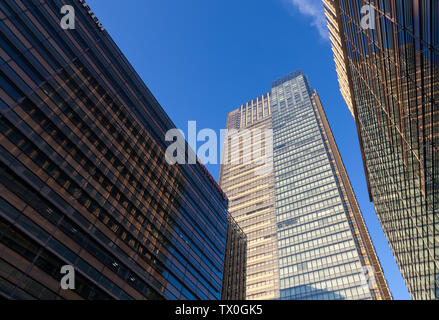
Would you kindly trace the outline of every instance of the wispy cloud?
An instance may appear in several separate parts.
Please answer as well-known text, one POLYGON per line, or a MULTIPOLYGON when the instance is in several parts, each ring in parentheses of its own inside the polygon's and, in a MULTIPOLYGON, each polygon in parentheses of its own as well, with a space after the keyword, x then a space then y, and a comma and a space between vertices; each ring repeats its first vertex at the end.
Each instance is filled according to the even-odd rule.
POLYGON ((286 0, 289 4, 294 6, 301 14, 310 18, 311 20, 311 25, 317 29, 320 35, 324 40, 328 39, 328 33, 326 24, 326 20, 324 12, 323 4, 321 0, 286 0))

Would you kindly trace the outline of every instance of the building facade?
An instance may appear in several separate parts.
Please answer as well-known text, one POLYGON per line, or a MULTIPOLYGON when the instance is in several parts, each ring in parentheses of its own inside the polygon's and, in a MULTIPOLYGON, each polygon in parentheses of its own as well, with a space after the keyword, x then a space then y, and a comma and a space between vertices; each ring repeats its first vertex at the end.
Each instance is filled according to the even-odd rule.
POLYGON ((246 265, 247 243, 247 236, 230 215, 229 217, 226 246, 226 251, 224 265, 222 296, 221 300, 246 300, 246 265))
POLYGON ((230 220, 227 209, 227 198, 203 165, 169 165, 165 160, 165 151, 170 142, 165 140, 165 133, 175 126, 86 4, 80 0, 55 0, 47 1, 3 0, 0 6, 0 297, 10 299, 219 299, 223 293, 223 272, 239 269, 230 262, 231 268, 224 268, 226 245, 234 248, 233 239, 240 239, 239 249, 246 243, 238 228, 228 228, 230 220), (74 266, 75 274, 75 290, 60 289, 61 268, 66 265, 74 266), (63 29, 60 25, 62 5, 72 5, 75 11, 75 29, 63 29))
POLYGON ((439 2, 422 0, 398 1, 367 1, 323 0, 325 8, 341 91, 356 122, 363 156, 370 197, 411 295, 415 299, 437 299, 439 295, 439 241, 438 198, 439 182, 438 167, 439 125, 438 121, 439 89, 439 2))
POLYGON ((279 298, 279 282, 276 239, 273 235, 276 231, 276 220, 274 204, 274 177, 272 173, 272 150, 269 143, 272 139, 271 113, 270 94, 268 93, 246 103, 236 110, 228 114, 227 121, 227 132, 223 153, 222 164, 219 182, 222 188, 229 198, 229 212, 247 235, 247 260, 246 271, 247 299, 274 299, 279 298), (249 156, 254 159, 256 161, 248 161, 249 156))
POLYGON ((392 299, 390 293, 335 142, 317 93, 311 89, 306 77, 299 70, 272 83, 270 92, 243 105, 228 115, 227 124, 228 132, 226 136, 220 184, 229 199, 229 210, 248 237, 247 249, 247 299, 392 299))

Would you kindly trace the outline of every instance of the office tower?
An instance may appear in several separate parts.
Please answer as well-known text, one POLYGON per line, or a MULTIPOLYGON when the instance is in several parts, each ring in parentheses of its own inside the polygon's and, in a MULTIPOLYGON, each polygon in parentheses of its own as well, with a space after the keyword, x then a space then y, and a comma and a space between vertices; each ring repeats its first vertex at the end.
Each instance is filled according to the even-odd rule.
POLYGON ((227 133, 225 137, 220 184, 229 199, 229 211, 247 235, 247 299, 392 299, 337 147, 317 93, 311 90, 307 78, 298 70, 272 83, 270 92, 248 102, 227 115, 227 133))
POLYGON ((324 0, 325 9, 342 93, 357 125, 370 197, 411 295, 415 299, 437 299, 439 295, 439 276, 438 167, 439 126, 438 122, 439 96, 439 1, 370 1, 324 0))
POLYGON ((229 198, 229 211, 236 221, 247 235, 247 250, 246 283, 247 287, 246 294, 246 299, 272 299, 279 298, 279 271, 277 257, 277 244, 274 235, 276 231, 276 221, 274 205, 274 177, 272 173, 272 150, 266 146, 272 138, 271 127, 271 118, 270 95, 267 93, 245 104, 228 114, 226 127, 228 132, 225 138, 220 177, 219 181, 220 185, 229 198), (244 153, 258 155, 258 162, 244 161, 244 153), (262 170, 267 166, 269 170, 262 170))
MULTIPOLYGON (((222 294, 223 271, 239 267, 224 268, 229 217, 227 210, 227 198, 202 164, 170 165, 165 160, 165 151, 170 142, 165 140, 165 134, 174 125, 91 11, 84 1, 71 1, 76 17, 75 29, 64 30, 60 25, 60 8, 66 1, 55 0, 47 1, 2 0, 0 6, 0 297, 10 299, 220 299, 222 294), (61 270, 64 265, 73 266, 75 271, 75 290, 60 289, 61 270)), ((238 238, 243 241, 240 232, 228 242, 238 238)))

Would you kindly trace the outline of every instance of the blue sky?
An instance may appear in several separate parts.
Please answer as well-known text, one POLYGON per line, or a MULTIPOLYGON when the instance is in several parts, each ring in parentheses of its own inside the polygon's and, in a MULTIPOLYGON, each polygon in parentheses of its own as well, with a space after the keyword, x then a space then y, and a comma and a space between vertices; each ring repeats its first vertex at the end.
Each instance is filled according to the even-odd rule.
MULTIPOLYGON (((411 299, 369 199, 355 124, 340 94, 329 42, 327 38, 321 0, 144 0, 89 0, 87 1, 115 41, 179 129, 187 133, 187 121, 197 120, 197 129, 210 128, 218 132, 225 127, 226 114, 247 101, 269 91, 271 81, 301 68, 309 78, 311 84, 319 93, 356 194, 391 290, 395 299, 411 299)), ((207 165, 215 180, 219 175, 219 165, 207 165)))

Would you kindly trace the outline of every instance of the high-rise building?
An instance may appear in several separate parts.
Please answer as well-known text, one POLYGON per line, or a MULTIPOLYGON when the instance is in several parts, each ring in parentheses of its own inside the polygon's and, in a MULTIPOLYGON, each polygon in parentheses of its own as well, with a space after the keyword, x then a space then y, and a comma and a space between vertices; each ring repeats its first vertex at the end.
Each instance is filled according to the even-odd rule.
POLYGON ((227 252, 241 253, 246 238, 228 215, 226 197, 202 164, 169 165, 165 160, 165 151, 170 142, 165 140, 165 133, 175 126, 83 0, 60 1, 1 0, 0 5, 0 297, 10 299, 220 299, 222 295, 242 294, 242 285, 235 289, 233 281, 223 290, 224 272, 239 272, 239 267, 232 264, 246 258, 242 255, 228 259, 227 252), (72 266, 75 272, 74 291, 60 288, 61 271, 64 265, 72 266), (61 7, 67 4, 73 6, 75 17, 75 29, 65 29, 59 24, 62 18, 61 7))
POLYGON ((227 115, 227 131, 225 135, 220 184, 229 199, 229 211, 247 235, 247 299, 392 299, 390 293, 337 147, 317 93, 311 89, 306 77, 299 70, 272 83, 271 91, 242 105, 227 115))
POLYGON ((411 295, 415 299, 439 299, 439 162, 439 2, 435 0, 379 1, 323 0, 342 94, 356 122, 368 185, 370 197, 411 295))
POLYGON ((270 299, 279 298, 279 272, 277 254, 277 244, 274 235, 276 231, 276 219, 274 205, 274 177, 272 173, 272 149, 266 147, 272 139, 271 126, 271 118, 270 95, 267 93, 243 105, 238 109, 228 114, 226 127, 228 131, 225 141, 219 184, 229 197, 229 211, 236 221, 247 235, 246 295, 247 299, 270 299), (256 161, 244 161, 244 155, 255 154, 256 161))
POLYGON ((224 273, 223 277, 222 300, 246 300, 246 269, 247 239, 246 235, 233 218, 229 215, 229 220, 226 245, 226 251, 224 263, 224 273))

